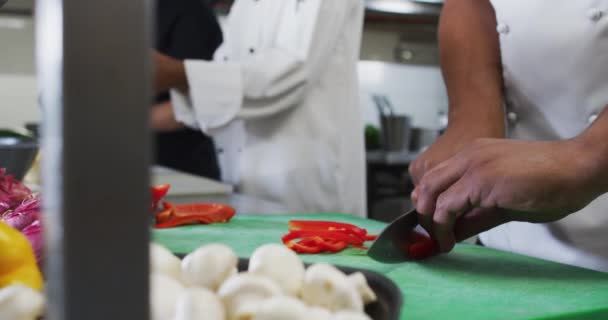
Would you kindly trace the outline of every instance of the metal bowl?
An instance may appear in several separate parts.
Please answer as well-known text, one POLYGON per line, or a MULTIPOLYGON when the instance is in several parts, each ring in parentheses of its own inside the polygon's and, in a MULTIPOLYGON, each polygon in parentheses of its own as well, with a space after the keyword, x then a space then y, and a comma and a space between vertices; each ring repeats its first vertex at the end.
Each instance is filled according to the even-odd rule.
POLYGON ((6 168, 8 174, 12 174, 17 180, 22 180, 27 172, 33 164, 39 148, 37 141, 35 139, 25 136, 13 133, 9 133, 5 131, 0 131, 0 168, 6 168))

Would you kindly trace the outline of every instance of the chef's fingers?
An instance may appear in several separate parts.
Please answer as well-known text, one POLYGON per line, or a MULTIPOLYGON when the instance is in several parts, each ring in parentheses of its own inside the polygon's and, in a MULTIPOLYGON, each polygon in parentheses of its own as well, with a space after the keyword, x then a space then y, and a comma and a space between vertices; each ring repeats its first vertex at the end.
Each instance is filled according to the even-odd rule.
POLYGON ((468 188, 464 180, 459 180, 438 196, 435 212, 433 216, 433 237, 439 245, 441 252, 448 252, 452 250, 456 242, 454 230, 454 225, 458 218, 470 210, 471 208, 469 197, 468 188))
POLYGON ((510 220, 508 213, 504 209, 486 208, 474 208, 459 218, 455 223, 454 230, 456 241, 459 242, 468 239, 485 231, 489 230, 510 220))
POLYGON ((426 216, 434 214, 437 199, 440 194, 447 189, 461 177, 463 171, 461 168, 460 161, 449 159, 438 165, 424 175, 417 187, 417 198, 416 209, 420 214, 426 216))
POLYGON ((418 194, 417 187, 415 187, 410 196, 411 198, 411 200, 415 208, 418 198, 418 194))

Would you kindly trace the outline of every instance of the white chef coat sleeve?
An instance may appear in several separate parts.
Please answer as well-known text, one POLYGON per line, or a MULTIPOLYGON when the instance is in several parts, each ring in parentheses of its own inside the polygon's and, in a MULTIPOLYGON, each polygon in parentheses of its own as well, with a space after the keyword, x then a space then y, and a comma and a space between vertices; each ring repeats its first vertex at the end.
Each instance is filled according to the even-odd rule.
POLYGON ((352 8, 360 0, 334 1, 309 0, 304 14, 275 18, 281 20, 279 26, 280 30, 277 34, 276 47, 261 49, 253 52, 250 57, 239 62, 187 60, 185 64, 190 90, 191 99, 196 121, 204 132, 224 126, 236 118, 247 119, 271 116, 298 105, 305 97, 308 84, 318 78, 323 69, 317 67, 325 62, 334 49, 327 50, 327 54, 314 53, 314 49, 335 45, 344 31, 345 22, 352 8))

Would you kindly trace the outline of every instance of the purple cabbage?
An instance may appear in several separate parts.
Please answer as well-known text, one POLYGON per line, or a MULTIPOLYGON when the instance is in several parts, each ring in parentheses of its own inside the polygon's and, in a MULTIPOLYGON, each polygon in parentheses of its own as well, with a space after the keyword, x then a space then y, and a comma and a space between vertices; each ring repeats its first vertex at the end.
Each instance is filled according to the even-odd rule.
POLYGON ((31 190, 24 185, 24 184, 17 180, 11 175, 5 175, 6 169, 0 167, 0 212, 4 212, 8 210, 12 209, 18 206, 25 200, 29 198, 32 194, 31 190))
POLYGON ((36 220, 31 224, 25 227, 21 232, 26 236, 30 243, 34 251, 38 265, 42 265, 43 253, 43 247, 42 228, 40 220, 36 220))
POLYGON ((40 216, 40 200, 37 196, 26 200, 20 205, 13 210, 9 211, 2 215, 1 220, 8 225, 18 230, 22 230, 26 227, 31 224, 35 221, 39 220, 40 216))

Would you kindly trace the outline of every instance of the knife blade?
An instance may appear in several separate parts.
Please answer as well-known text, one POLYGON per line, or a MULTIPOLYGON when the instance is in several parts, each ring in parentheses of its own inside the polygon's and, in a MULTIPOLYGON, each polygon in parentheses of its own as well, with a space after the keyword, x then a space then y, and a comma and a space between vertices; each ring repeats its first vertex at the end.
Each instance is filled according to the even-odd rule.
POLYGON ((415 232, 415 230, 419 223, 417 211, 414 209, 400 216, 388 225, 380 234, 376 240, 368 250, 368 256, 377 261, 385 263, 396 263, 411 260, 405 248, 409 245, 408 241, 410 234, 415 232))

